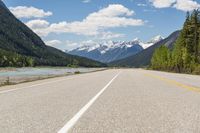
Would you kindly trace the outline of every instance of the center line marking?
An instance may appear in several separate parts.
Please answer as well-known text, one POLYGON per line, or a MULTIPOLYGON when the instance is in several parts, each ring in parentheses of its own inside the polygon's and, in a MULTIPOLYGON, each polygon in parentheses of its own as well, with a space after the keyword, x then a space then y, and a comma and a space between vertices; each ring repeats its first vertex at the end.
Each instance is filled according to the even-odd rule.
POLYGON ((90 107, 98 98, 111 84, 119 75, 121 72, 120 72, 112 78, 105 87, 90 100, 86 105, 79 110, 79 112, 74 115, 64 126, 64 127, 59 130, 58 133, 68 133, 69 131, 77 122, 82 116, 90 107))
POLYGON ((173 80, 159 76, 154 74, 147 73, 143 74, 146 76, 155 78, 165 82, 168 83, 172 84, 177 86, 191 91, 200 92, 200 88, 195 87, 183 84, 174 80, 173 80))

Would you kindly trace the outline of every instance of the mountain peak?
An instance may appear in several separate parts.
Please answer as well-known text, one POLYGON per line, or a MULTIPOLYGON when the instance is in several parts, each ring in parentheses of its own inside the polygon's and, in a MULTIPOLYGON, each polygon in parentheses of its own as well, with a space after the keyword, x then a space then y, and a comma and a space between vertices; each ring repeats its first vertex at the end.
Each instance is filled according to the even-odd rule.
POLYGON ((172 48, 180 33, 180 31, 177 31, 173 33, 166 38, 164 39, 161 38, 164 38, 163 37, 159 35, 159 36, 154 37, 153 41, 154 40, 156 40, 156 41, 162 39, 162 40, 162 41, 158 42, 156 44, 148 43, 150 44, 145 44, 142 46, 146 48, 146 50, 144 50, 139 53, 128 57, 117 61, 111 62, 110 65, 115 66, 120 66, 137 67, 145 67, 149 65, 151 61, 152 56, 155 49, 165 44, 167 47, 172 48), (153 45, 151 48, 150 45, 153 45))
POLYGON ((92 45, 86 45, 82 46, 70 51, 65 51, 68 53, 75 55, 77 55, 85 57, 99 61, 104 62, 109 62, 127 57, 130 55, 136 54, 137 53, 143 50, 143 49, 138 42, 139 39, 138 39, 134 41, 107 41, 100 43, 95 43, 92 45))
POLYGON ((149 41, 145 43, 141 43, 142 47, 145 49, 159 42, 165 38, 160 35, 158 35, 154 37, 149 41))
POLYGON ((138 38, 136 38, 132 40, 134 41, 132 42, 138 42, 138 43, 142 41, 138 38))
POLYGON ((164 39, 165 38, 160 35, 158 35, 154 37, 150 40, 150 42, 156 43, 164 39))

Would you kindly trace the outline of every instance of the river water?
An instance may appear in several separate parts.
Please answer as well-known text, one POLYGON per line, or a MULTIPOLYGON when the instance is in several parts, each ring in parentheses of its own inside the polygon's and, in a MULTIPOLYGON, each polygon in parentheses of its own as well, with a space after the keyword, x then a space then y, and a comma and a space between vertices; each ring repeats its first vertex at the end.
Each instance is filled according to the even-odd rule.
POLYGON ((68 75, 73 74, 76 72, 84 73, 91 72, 104 69, 105 68, 76 68, 58 67, 38 67, 34 68, 0 68, 0 85, 8 81, 14 83, 18 83, 22 82, 35 80, 40 79, 57 76, 64 75, 68 75))
POLYGON ((38 76, 47 75, 60 75, 64 74, 77 72, 77 71, 82 73, 94 71, 101 69, 99 68, 59 68, 55 67, 54 69, 54 67, 50 68, 40 67, 42 68, 22 68, 6 69, 2 69, 0 72, 0 76, 7 77, 24 76, 36 76, 40 75, 38 76))

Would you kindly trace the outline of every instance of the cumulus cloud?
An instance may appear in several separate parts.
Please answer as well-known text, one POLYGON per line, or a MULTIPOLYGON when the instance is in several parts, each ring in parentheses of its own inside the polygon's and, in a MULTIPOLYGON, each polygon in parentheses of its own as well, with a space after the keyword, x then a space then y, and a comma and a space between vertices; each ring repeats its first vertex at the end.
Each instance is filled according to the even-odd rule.
POLYGON ((144 25, 144 21, 140 19, 135 19, 130 16, 134 15, 134 11, 130 10, 122 5, 118 4, 112 4, 105 8, 101 9, 97 12, 92 13, 87 16, 86 18, 81 21, 68 22, 64 21, 63 22, 55 23, 50 24, 44 20, 33 20, 29 22, 25 23, 37 33, 43 36, 45 36, 49 34, 50 33, 58 33, 56 34, 63 33, 72 33, 80 35, 91 36, 98 36, 102 35, 102 38, 114 38, 122 36, 121 34, 113 34, 107 30, 111 28, 121 27, 134 26, 139 26, 144 25))
POLYGON ((192 10, 200 8, 200 3, 199 5, 196 1, 190 0, 177 0, 177 2, 174 6, 176 9, 184 11, 192 11, 192 10))
POLYGON ((164 8, 172 6, 172 4, 176 2, 176 0, 150 0, 150 1, 153 5, 154 7, 159 8, 164 8))
POLYGON ((165 8, 172 7, 178 9, 176 10, 187 11, 192 11, 192 10, 200 8, 200 4, 193 0, 149 0, 152 4, 154 7, 159 8, 165 8))
POLYGON ((51 46, 55 46, 62 43, 60 40, 51 40, 49 41, 45 41, 46 45, 51 46))
POLYGON ((19 6, 15 7, 9 7, 10 11, 18 18, 41 18, 53 15, 53 13, 49 11, 45 12, 43 9, 39 9, 31 6, 32 7, 22 6, 19 6))
POLYGON ((102 32, 97 36, 96 37, 97 39, 106 40, 117 38, 120 38, 126 36, 124 34, 114 33, 113 33, 109 31, 107 32, 102 32))
POLYGON ((24 23, 36 33, 41 36, 47 36, 49 33, 49 29, 50 23, 49 22, 45 20, 38 19, 36 20, 31 20, 26 23, 24 23))
POLYGON ((37 19, 39 20, 33 20, 29 21, 25 24, 28 24, 26 25, 34 29, 45 28, 47 28, 49 26, 49 22, 45 21, 47 20, 43 20, 37 19))

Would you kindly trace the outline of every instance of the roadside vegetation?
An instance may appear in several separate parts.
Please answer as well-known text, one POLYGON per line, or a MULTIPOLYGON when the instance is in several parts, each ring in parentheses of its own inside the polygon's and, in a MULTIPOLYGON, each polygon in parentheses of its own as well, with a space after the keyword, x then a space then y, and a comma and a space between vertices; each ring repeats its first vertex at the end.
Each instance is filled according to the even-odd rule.
POLYGON ((9 66, 12 67, 25 67, 29 66, 30 67, 34 66, 34 61, 31 57, 23 56, 19 54, 12 52, 10 52, 3 50, 0 49, 0 66, 3 67, 9 66))
POLYGON ((170 71, 182 73, 187 73, 200 74, 200 12, 199 10, 195 10, 190 14, 188 11, 187 15, 186 20, 179 36, 175 44, 173 49, 171 50, 165 46, 164 45, 155 50, 154 54, 151 60, 151 64, 150 68, 156 70, 170 71))

